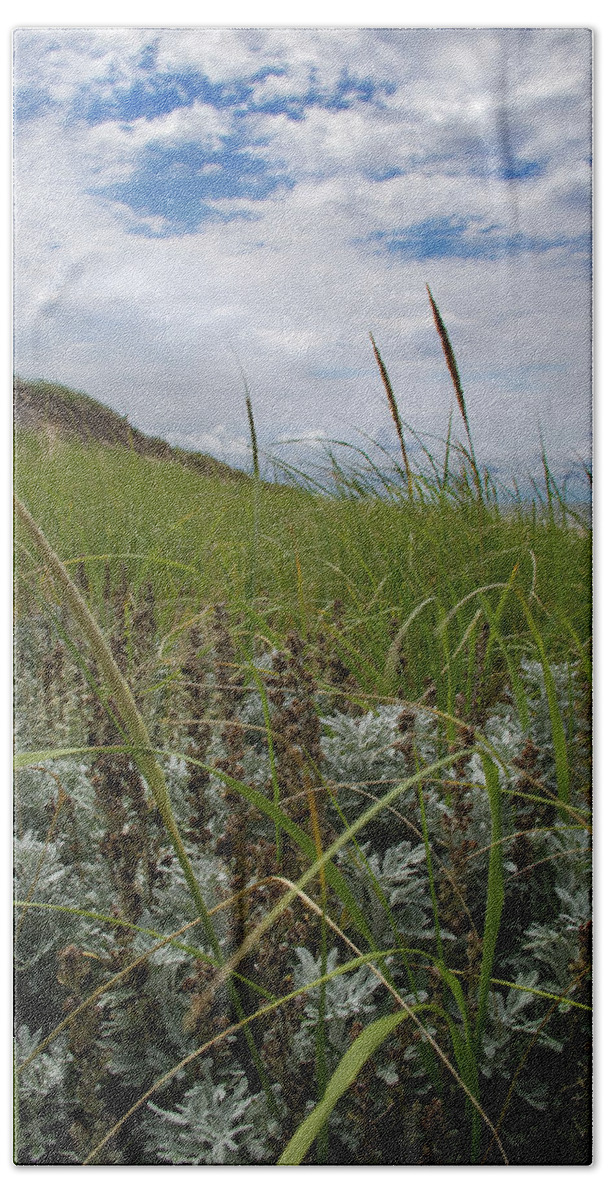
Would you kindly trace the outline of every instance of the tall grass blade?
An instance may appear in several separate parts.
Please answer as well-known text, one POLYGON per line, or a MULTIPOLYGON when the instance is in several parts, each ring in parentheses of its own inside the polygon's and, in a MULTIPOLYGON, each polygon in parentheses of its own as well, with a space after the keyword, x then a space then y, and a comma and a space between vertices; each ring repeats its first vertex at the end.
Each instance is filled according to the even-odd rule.
POLYGON ((590 685, 592 682, 592 666, 591 659, 585 648, 585 646, 581 641, 571 623, 568 619, 560 615, 560 622, 566 630, 571 638, 576 649, 581 668, 584 673, 590 685))
POLYGON ((482 484, 476 461, 464 395, 457 363, 447 330, 430 289, 427 283, 427 291, 437 331, 439 335, 444 355, 455 391, 459 409, 466 429, 475 481, 480 502, 483 498, 482 484))
MULTIPOLYGON (((437 898, 435 887, 430 843, 422 785, 419 780, 417 787, 420 814, 425 850, 425 854, 433 914, 438 960, 444 966, 444 958, 437 898)), ((417 768, 419 764, 417 755, 415 755, 415 763, 417 768)))
POLYGON ((253 472, 254 478, 259 479, 260 474, 259 467, 259 459, 258 444, 252 406, 248 385, 245 380, 245 400, 251 438, 252 458, 253 472))
POLYGON ((300 1165, 310 1147, 325 1125, 339 1100, 352 1084, 373 1053, 411 1013, 403 1011, 382 1017, 367 1026, 345 1053, 329 1081, 323 1098, 298 1128, 278 1160, 278 1165, 300 1165))
POLYGON ((488 754, 481 752, 480 756, 482 761, 491 816, 491 836, 492 840, 489 858, 487 891, 482 958, 478 997, 478 1008, 475 1035, 476 1046, 479 1052, 485 1021, 488 996, 495 950, 500 924, 504 899, 501 798, 498 768, 488 754))
MULTIPOLYGON (((147 730, 135 704, 131 691, 114 658, 106 638, 70 576, 27 509, 15 495, 14 502, 16 513, 36 545, 62 599, 71 612, 81 632, 90 645, 101 677, 110 692, 120 718, 133 744, 131 752, 134 761, 147 783, 181 867, 204 930, 219 965, 223 962, 223 954, 210 916, 175 819, 164 775, 148 736, 147 730)), ((276 1103, 269 1086, 265 1071, 250 1031, 246 1029, 246 1037, 256 1069, 272 1110, 276 1112, 276 1103)), ((228 990, 239 1016, 243 1015, 240 999, 232 981, 228 979, 228 990)))
POLYGON ((518 712, 523 731, 527 731, 530 725, 529 708, 517 663, 513 660, 501 632, 497 617, 486 599, 482 597, 481 602, 486 620, 490 630, 491 637, 498 645, 505 661, 518 712))
MULTIPOLYGON (((269 765, 270 769, 274 804, 279 810, 280 802, 280 791, 274 746, 270 713, 266 689, 260 674, 251 659, 248 665, 256 686, 261 702, 266 733, 269 765)), ((275 841, 278 867, 281 862, 281 825, 275 821, 275 841)))
POLYGON ((389 648, 386 658, 384 673, 384 680, 385 684, 389 689, 393 681, 398 666, 399 656, 404 637, 412 623, 420 612, 430 603, 437 600, 435 596, 429 596, 419 603, 408 616, 398 630, 389 648))
POLYGON ((258 444, 250 393, 248 384, 244 369, 234 346, 229 342, 231 351, 239 370, 242 379, 244 390, 246 408, 251 438, 252 460, 254 478, 259 479, 259 463, 258 444))
POLYGON ((174 817, 164 775, 148 737, 147 730, 140 716, 128 684, 118 667, 103 633, 66 570, 25 506, 15 496, 15 511, 36 545, 52 577, 59 594, 71 612, 82 633, 91 646, 101 677, 112 695, 118 714, 133 745, 132 756, 149 787, 179 861, 209 941, 220 961, 221 954, 213 924, 210 918, 174 817))
POLYGON ((402 425, 396 401, 388 373, 373 336, 370 331, 370 338, 376 360, 384 385, 392 418, 397 432, 407 477, 408 499, 413 501, 413 482, 411 470, 405 444, 402 425))
POLYGON ((446 441, 442 480, 442 491, 446 488, 449 476, 449 461, 451 445, 451 436, 453 416, 453 406, 450 411, 446 441))
MULTIPOLYGON (((461 984, 456 975, 441 962, 439 969, 443 982, 450 990, 459 1010, 462 1022, 462 1032, 449 1015, 445 1014, 459 1071, 469 1090, 479 1104, 479 1077, 475 1051, 474 1038, 471 1030, 467 1005, 461 984)), ((472 1110, 473 1128, 479 1128, 480 1112, 467 1101, 467 1107, 472 1110)), ((472 1158, 476 1152, 473 1148, 472 1158)))
POLYGON ((543 440, 541 435, 541 456, 542 460, 548 511, 549 512, 551 524, 555 523, 555 516, 553 504, 553 479, 550 471, 546 452, 543 440))
POLYGON ((518 597, 527 622, 537 647, 541 663, 551 725, 557 783, 558 800, 563 806, 568 806, 570 793, 568 755, 565 731, 560 712, 556 689, 544 642, 530 609, 521 591, 517 589, 518 597))
MULTIPOLYGON (((480 1056, 495 952, 501 920, 504 898, 501 798, 498 768, 488 754, 481 753, 491 817, 491 845, 489 858, 486 908, 478 999, 478 1007, 474 1039, 477 1062, 480 1056)), ((472 1161, 477 1162, 479 1155, 480 1125, 478 1112, 474 1110, 472 1120, 472 1161)))
MULTIPOLYGON (((323 1097, 327 1084, 328 1074, 325 1019, 326 1013, 326 986, 324 982, 319 989, 319 1003, 315 1047, 317 1084, 319 1100, 323 1097)), ((327 884, 324 868, 320 873, 321 895, 322 908, 321 915, 321 972, 324 976, 327 972, 328 950, 327 895, 327 884)), ((322 844, 318 813, 314 788, 308 787, 308 799, 315 846, 318 857, 322 855, 322 844)), ((329 1160, 329 1140, 327 1127, 325 1124, 318 1137, 317 1160, 320 1166, 329 1160)))

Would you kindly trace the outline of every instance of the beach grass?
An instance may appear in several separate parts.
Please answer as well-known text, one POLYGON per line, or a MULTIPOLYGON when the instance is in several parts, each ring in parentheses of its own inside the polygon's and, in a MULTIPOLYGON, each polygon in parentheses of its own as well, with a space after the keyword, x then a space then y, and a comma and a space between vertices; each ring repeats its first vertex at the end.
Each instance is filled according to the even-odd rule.
POLYGON ((591 535, 586 511, 567 504, 543 452, 544 486, 504 498, 477 460, 455 356, 441 314, 428 293, 466 436, 466 445, 449 437, 441 455, 410 452, 387 368, 372 337, 402 459, 353 471, 331 451, 317 484, 286 468, 282 481, 263 480, 251 398, 244 384, 254 474, 228 477, 198 475, 181 462, 146 458, 129 448, 20 429, 16 455, 17 642, 24 678, 19 695, 18 793, 17 835, 26 863, 17 933, 43 945, 34 970, 27 954, 18 989, 19 1018, 41 1025, 33 1040, 28 1026, 17 1072, 20 1120, 16 1161, 121 1162, 431 1163, 542 1162, 549 1129, 561 1131, 552 1162, 588 1162, 588 963, 585 907, 589 830, 588 727, 591 535), (49 808, 30 798, 43 776, 59 797, 49 808), (42 1116, 26 1083, 35 1068, 39 1093, 56 1097, 42 1116), (69 1068, 59 1091, 53 1049, 56 1044, 69 1068), (42 1018, 38 998, 43 978, 50 1000, 42 1018), (154 959, 173 942, 181 960, 154 959))

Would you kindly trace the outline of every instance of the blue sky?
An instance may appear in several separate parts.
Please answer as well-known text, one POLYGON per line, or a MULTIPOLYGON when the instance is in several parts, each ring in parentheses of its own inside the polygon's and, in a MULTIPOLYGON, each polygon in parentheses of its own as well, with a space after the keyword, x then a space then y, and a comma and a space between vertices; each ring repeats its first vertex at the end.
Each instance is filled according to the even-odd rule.
POLYGON ((590 454, 590 35, 582 29, 140 29, 92 28, 24 29, 15 34, 15 368, 23 376, 51 378, 87 391, 149 431, 245 465, 249 458, 239 362, 247 375, 262 443, 361 436, 390 441, 392 430, 368 335, 372 330, 390 373, 404 421, 441 442, 453 400, 424 289, 429 282, 456 349, 478 453, 487 462, 525 466, 538 447, 540 429, 553 461, 560 463, 590 454))

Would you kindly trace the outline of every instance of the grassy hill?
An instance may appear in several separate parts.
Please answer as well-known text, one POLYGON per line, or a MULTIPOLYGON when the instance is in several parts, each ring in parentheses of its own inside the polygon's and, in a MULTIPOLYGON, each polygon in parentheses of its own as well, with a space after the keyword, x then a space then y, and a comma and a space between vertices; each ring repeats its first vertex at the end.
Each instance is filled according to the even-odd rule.
MULTIPOLYGON (((474 665, 468 649, 487 622, 486 608, 500 603, 500 618, 515 662, 530 643, 530 633, 514 595, 515 584, 539 601, 538 621, 553 658, 572 654, 571 629, 580 645, 589 637, 589 534, 556 504, 505 509, 493 502, 480 503, 467 491, 459 499, 456 487, 409 502, 406 493, 329 496, 296 487, 265 483, 212 461, 212 470, 193 465, 204 458, 160 446, 159 456, 141 451, 156 439, 129 440, 129 426, 107 408, 63 389, 41 384, 18 387, 20 413, 31 413, 36 399, 37 420, 17 422, 16 489, 64 560, 84 563, 96 598, 101 599, 105 575, 125 571, 135 593, 151 579, 164 628, 219 601, 227 603, 242 637, 258 634, 276 644, 294 627, 307 639, 324 632, 334 638, 336 605, 340 611, 341 650, 363 691, 386 693, 398 686, 412 696, 421 695, 426 677, 433 676, 442 702, 448 709, 456 693, 471 691, 474 665), (56 435, 50 440, 41 427, 41 408, 46 396, 56 435), (75 413, 85 414, 77 437, 73 436, 75 413)), ((494 641, 490 656, 503 679, 507 663, 494 641)))
POLYGON ((128 448, 142 457, 177 462, 201 474, 227 478, 238 478, 242 473, 206 454, 173 447, 163 439, 146 435, 110 408, 87 395, 54 383, 16 379, 14 385, 14 413, 16 426, 45 431, 66 438, 75 438, 81 441, 128 448))

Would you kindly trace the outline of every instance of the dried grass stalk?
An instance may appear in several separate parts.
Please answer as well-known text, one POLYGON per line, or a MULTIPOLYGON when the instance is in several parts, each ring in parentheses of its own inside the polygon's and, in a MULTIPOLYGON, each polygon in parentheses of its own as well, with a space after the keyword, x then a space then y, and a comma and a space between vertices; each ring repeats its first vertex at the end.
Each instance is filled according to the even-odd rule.
POLYGON ((385 388, 392 418, 396 428, 406 472, 409 500, 413 500, 413 480, 406 449, 401 421, 389 376, 373 336, 370 331, 370 338, 376 359, 385 388))

